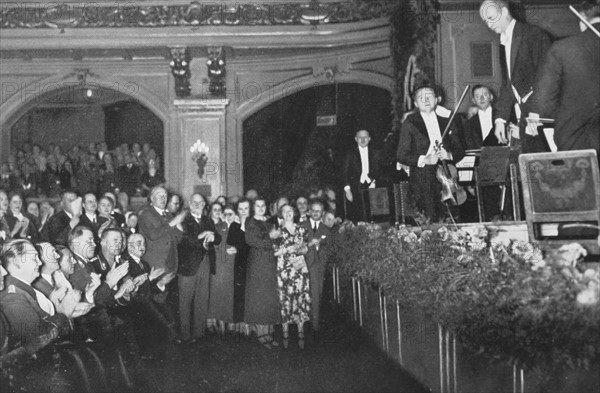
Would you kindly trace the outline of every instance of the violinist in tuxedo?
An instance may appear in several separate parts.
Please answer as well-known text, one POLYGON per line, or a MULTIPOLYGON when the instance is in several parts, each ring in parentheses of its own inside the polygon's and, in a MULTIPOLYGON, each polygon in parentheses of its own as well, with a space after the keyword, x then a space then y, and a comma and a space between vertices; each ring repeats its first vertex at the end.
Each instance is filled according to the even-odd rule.
POLYGON ((537 92, 534 87, 538 70, 544 60, 551 43, 549 34, 539 27, 517 21, 511 13, 508 0, 485 0, 480 7, 480 17, 492 31, 500 35, 500 63, 503 73, 503 81, 497 106, 498 112, 495 118, 495 134, 499 141, 504 144, 508 142, 507 135, 507 125, 512 118, 520 129, 518 136, 521 140, 523 153, 543 152, 548 150, 546 142, 539 136, 530 135, 525 132, 526 123, 524 119, 527 115, 537 92))
POLYGON ((438 164, 442 159, 454 163, 460 161, 464 156, 464 149, 452 124, 442 141, 442 133, 448 123, 449 119, 441 117, 435 113, 437 102, 436 95, 433 87, 425 85, 416 89, 413 95, 413 100, 418 111, 408 116, 402 126, 397 152, 397 158, 400 163, 410 167, 410 191, 418 209, 424 212, 425 216, 435 222, 444 217, 446 213, 446 208, 441 201, 440 194, 442 187, 436 176, 438 164))
POLYGON ((311 294, 311 318, 313 330, 318 331, 320 327, 320 307, 322 298, 323 286, 328 257, 328 250, 326 243, 331 235, 331 231, 329 227, 322 222, 324 211, 324 205, 322 201, 316 199, 311 201, 309 212, 309 219, 298 224, 306 229, 308 251, 305 258, 309 274, 309 278, 311 294))
POLYGON ((378 152, 368 146, 371 139, 368 130, 360 130, 356 132, 355 139, 357 146, 347 154, 343 170, 344 189, 345 197, 348 203, 346 215, 354 221, 367 221, 364 212, 364 206, 365 202, 362 195, 362 190, 376 187, 376 179, 379 174, 379 167, 378 152))

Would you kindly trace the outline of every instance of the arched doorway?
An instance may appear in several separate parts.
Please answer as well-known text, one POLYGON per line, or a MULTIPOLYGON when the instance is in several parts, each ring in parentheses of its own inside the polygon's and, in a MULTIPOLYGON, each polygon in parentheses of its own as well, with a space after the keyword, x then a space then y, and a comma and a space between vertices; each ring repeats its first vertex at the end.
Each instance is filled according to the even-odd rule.
POLYGON ((373 147, 380 149, 386 147, 384 142, 391 129, 392 121, 390 92, 382 88, 354 83, 335 83, 309 88, 283 98, 263 108, 246 119, 243 124, 244 190, 255 189, 270 200, 280 195, 294 196, 306 194, 312 188, 331 187, 338 192, 342 187, 341 171, 346 151, 355 144, 354 137, 357 130, 366 129, 371 133, 373 147))
POLYGON ((164 124, 162 119, 146 106, 132 96, 124 92, 94 84, 71 84, 63 83, 63 87, 48 91, 18 107, 4 123, 5 127, 3 139, 10 145, 9 149, 3 148, 3 170, 17 168, 19 175, 23 173, 23 156, 31 154, 33 145, 38 145, 48 156, 53 155, 53 161, 58 161, 61 153, 71 161, 78 160, 71 157, 69 153, 76 149, 82 153, 72 153, 81 156, 93 151, 95 146, 105 142, 109 151, 126 144, 130 152, 135 143, 142 147, 146 142, 157 156, 160 163, 164 157, 164 124))

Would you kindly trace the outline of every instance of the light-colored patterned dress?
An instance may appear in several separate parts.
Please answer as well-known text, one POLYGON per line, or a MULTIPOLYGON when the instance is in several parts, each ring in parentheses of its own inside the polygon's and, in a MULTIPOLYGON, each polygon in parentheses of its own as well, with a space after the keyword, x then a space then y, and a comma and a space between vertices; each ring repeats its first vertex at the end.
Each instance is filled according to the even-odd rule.
POLYGON ((277 257, 277 276, 282 322, 285 323, 302 323, 308 321, 309 317, 311 302, 308 270, 305 263, 299 271, 294 268, 294 264, 298 259, 304 261, 304 256, 287 250, 292 246, 303 244, 305 236, 305 229, 296 225, 293 235, 286 228, 282 228, 282 237, 276 251, 283 249, 287 251, 277 257))

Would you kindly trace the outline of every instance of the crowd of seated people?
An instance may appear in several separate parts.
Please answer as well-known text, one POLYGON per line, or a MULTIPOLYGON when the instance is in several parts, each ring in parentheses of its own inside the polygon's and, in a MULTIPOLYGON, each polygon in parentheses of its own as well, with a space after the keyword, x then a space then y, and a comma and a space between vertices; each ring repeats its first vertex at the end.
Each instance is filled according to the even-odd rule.
POLYGON ((26 197, 43 196, 55 199, 63 190, 75 190, 82 194, 89 192, 97 194, 122 190, 131 196, 138 195, 146 195, 151 188, 157 185, 164 184, 165 180, 160 170, 159 159, 154 149, 146 142, 141 146, 137 143, 120 145, 109 151, 105 142, 99 143, 91 143, 85 148, 77 144, 73 145, 68 151, 62 147, 53 143, 49 144, 47 150, 37 144, 27 143, 13 149, 7 160, 0 166, 0 188, 18 191, 26 197))
POLYGON ((61 337, 84 344, 95 343, 117 348, 141 360, 163 358, 169 343, 191 344, 212 330, 221 334, 255 332, 259 342, 268 349, 278 344, 273 338, 273 325, 283 325, 282 345, 287 348, 290 334, 289 324, 297 324, 298 346, 304 347, 304 323, 311 320, 314 331, 318 330, 319 305, 327 257, 327 242, 340 221, 335 216, 332 190, 318 190, 292 200, 286 197, 278 198, 268 214, 268 202, 251 189, 246 196, 219 197, 210 203, 201 194, 194 194, 187 200, 156 185, 151 189, 148 206, 137 212, 129 211, 127 194, 61 191, 60 206, 27 204, 21 192, 0 190, 0 254, 5 284, 0 293, 0 342, 4 344, 1 354, 10 354, 25 348, 38 348, 40 342, 49 343, 61 337), (165 236, 155 236, 159 226, 176 233, 175 253, 164 252, 165 236), (170 288, 177 288, 179 303, 165 301, 170 288), (156 252, 167 259, 157 264, 156 252), (180 282, 173 287, 174 278, 180 282))

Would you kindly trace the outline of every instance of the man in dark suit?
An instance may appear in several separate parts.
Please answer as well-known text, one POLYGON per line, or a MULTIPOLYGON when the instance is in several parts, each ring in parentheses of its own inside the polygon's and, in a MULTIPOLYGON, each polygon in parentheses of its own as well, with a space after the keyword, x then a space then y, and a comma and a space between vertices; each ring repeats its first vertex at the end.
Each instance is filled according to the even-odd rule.
POLYGON ((313 329, 318 332, 320 326, 320 307, 322 298, 323 284, 329 254, 326 242, 331 235, 330 228, 325 225, 322 221, 324 210, 324 204, 319 200, 311 200, 309 212, 310 219, 298 224, 306 229, 308 245, 308 251, 305 257, 308 270, 311 294, 311 318, 313 329))
POLYGON ((459 162, 464 156, 464 150, 455 129, 452 125, 443 140, 441 134, 446 127, 449 119, 438 116, 435 112, 437 101, 434 88, 430 86, 421 86, 414 91, 413 101, 419 111, 408 116, 402 126, 397 153, 397 158, 400 163, 410 167, 410 177, 409 181, 410 189, 416 205, 419 210, 423 211, 426 217, 435 222, 444 217, 446 213, 446 208, 439 198, 442 187, 436 175, 439 160, 446 160, 450 162, 459 162), (441 142, 443 147, 438 146, 441 142))
POLYGON ((59 261, 61 257, 53 245, 47 242, 43 242, 36 245, 35 247, 43 264, 40 269, 40 276, 36 278, 32 284, 33 287, 43 293, 47 297, 49 297, 51 292, 55 289, 55 285, 53 277, 54 272, 60 269, 59 261))
POLYGON ((79 291, 69 291, 65 290, 52 296, 52 301, 31 286, 32 282, 38 277, 41 264, 38 254, 34 247, 29 241, 22 239, 15 239, 4 244, 0 253, 0 259, 8 274, 4 281, 5 289, 0 294, 0 304, 4 315, 10 327, 8 335, 9 341, 8 351, 18 346, 30 344, 39 339, 40 335, 45 335, 49 341, 53 340, 61 334, 68 333, 70 329, 69 318, 83 315, 76 310, 80 295, 79 291))
POLYGON ((199 194, 193 194, 189 201, 190 214, 184 219, 182 224, 184 232, 183 239, 179 245, 179 256, 180 260, 178 272, 179 290, 179 305, 181 336, 180 341, 190 343, 204 336, 209 305, 210 277, 211 273, 209 260, 207 252, 211 245, 220 244, 222 236, 217 232, 213 221, 203 214, 203 210, 206 204, 204 197, 199 194), (193 321, 190 321, 193 313, 193 321))
POLYGON ((500 35, 501 46, 500 53, 500 62, 503 72, 503 82, 497 107, 498 113, 495 119, 495 135, 501 143, 508 143, 506 125, 512 118, 519 126, 519 137, 522 142, 522 152, 527 153, 547 151, 546 142, 539 136, 533 136, 526 133, 524 119, 530 111, 531 94, 537 94, 534 88, 538 68, 544 60, 551 43, 550 36, 543 30, 538 27, 517 21, 511 14, 508 1, 500 0, 485 0, 480 7, 480 16, 490 29, 500 35))
POLYGON ((88 193, 83 196, 83 213, 80 217, 79 225, 84 226, 91 229, 94 235, 96 242, 99 243, 99 237, 98 230, 108 219, 97 214, 98 203, 95 195, 91 193, 88 193))
POLYGON ((358 130, 355 136, 357 147, 353 149, 347 154, 343 171, 344 189, 345 197, 348 203, 346 215, 354 221, 366 221, 368 217, 366 217, 364 212, 366 201, 363 200, 362 190, 376 187, 376 179, 379 174, 379 167, 378 152, 369 147, 370 137, 368 130, 358 130))
POLYGON ((156 307, 152 299, 152 294, 163 292, 170 281, 175 277, 174 273, 164 274, 162 269, 150 268, 149 264, 142 259, 146 249, 145 240, 141 234, 132 234, 127 241, 127 249, 122 256, 122 261, 129 264, 129 273, 122 280, 132 279, 137 288, 131 295, 131 301, 123 315, 132 327, 143 359, 154 359, 163 357, 166 349, 166 339, 170 331, 169 323, 156 307))
POLYGON ((67 246, 68 242, 69 232, 79 224, 82 211, 81 200, 73 191, 64 191, 61 196, 61 204, 62 210, 50 217, 47 223, 44 227, 42 239, 55 245, 60 245, 67 246))
POLYGON ((183 236, 183 228, 181 224, 187 212, 183 212, 174 217, 166 210, 167 198, 167 192, 163 187, 157 186, 151 190, 150 196, 151 202, 150 206, 145 207, 140 213, 138 223, 140 232, 146 240, 147 244, 145 259, 152 267, 165 269, 165 273, 176 272, 178 267, 178 260, 177 245, 181 240, 183 236))
MULTIPOLYGON (((539 91, 535 97, 534 112, 545 118, 554 118, 554 140, 559 151, 595 148, 600 155, 600 39, 590 28, 581 33, 561 40, 552 45, 540 70, 537 84, 539 91)), ((583 3, 581 13, 596 30, 600 30, 600 2, 596 0, 588 0, 583 3)), ((539 124, 535 123, 529 127, 531 132, 535 132, 539 124)))

